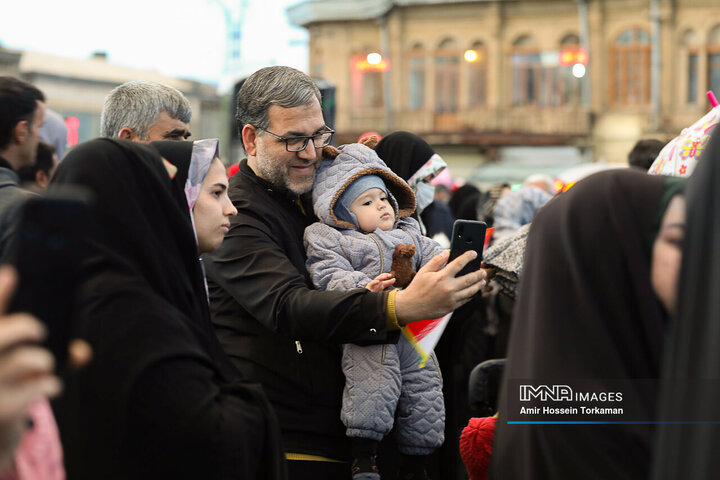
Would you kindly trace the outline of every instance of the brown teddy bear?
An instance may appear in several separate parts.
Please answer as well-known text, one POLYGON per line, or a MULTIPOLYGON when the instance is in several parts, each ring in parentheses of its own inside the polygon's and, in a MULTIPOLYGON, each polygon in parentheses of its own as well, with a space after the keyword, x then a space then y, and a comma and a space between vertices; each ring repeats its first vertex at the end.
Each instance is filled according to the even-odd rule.
POLYGON ((398 288, 403 288, 410 284, 416 273, 413 269, 412 264, 412 258, 416 252, 416 248, 414 244, 398 244, 393 252, 391 269, 390 273, 396 280, 394 286, 398 288))

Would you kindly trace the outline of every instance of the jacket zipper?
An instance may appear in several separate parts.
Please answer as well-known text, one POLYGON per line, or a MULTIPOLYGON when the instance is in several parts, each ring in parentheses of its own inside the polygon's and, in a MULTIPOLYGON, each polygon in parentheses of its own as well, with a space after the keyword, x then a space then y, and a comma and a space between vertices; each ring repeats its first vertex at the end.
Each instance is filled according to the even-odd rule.
POLYGON ((302 346, 300 342, 300 341, 295 340, 296 349, 298 354, 302 354, 303 352, 302 346))
POLYGON ((380 256, 380 273, 385 273, 384 268, 384 257, 383 253, 382 248, 378 240, 373 233, 368 236, 373 239, 373 240, 376 244, 378 248, 380 256))

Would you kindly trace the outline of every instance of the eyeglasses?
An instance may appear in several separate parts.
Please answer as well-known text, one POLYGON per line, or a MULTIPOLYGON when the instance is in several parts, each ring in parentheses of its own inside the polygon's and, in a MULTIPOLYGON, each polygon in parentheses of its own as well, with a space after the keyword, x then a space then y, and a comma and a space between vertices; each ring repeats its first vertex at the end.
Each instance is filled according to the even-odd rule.
POLYGON ((255 127, 256 129, 261 130, 270 135, 280 140, 285 142, 287 152, 297 152, 305 150, 310 139, 312 139, 313 145, 317 150, 330 144, 335 131, 326 127, 329 130, 308 136, 303 136, 283 137, 273 133, 263 128, 255 127))

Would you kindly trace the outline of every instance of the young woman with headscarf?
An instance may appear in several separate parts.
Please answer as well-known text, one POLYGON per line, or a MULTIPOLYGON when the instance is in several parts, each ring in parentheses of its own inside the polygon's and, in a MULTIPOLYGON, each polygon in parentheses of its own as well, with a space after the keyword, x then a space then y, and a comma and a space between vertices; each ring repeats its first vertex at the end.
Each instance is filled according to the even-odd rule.
MULTIPOLYGON (((58 416, 66 454, 69 478, 286 478, 276 419, 259 385, 242 380, 219 346, 211 325, 198 254, 201 232, 195 240, 186 196, 171 180, 159 154, 147 146, 110 139, 97 139, 78 146, 68 154, 55 175, 52 186, 71 184, 84 187, 93 192, 95 217, 78 268, 80 272, 78 331, 93 347, 92 363, 69 382, 58 416)), ((176 176, 193 177, 179 164, 176 176)), ((192 161, 187 162, 189 171, 193 171, 192 161)))
POLYGON ((192 142, 162 141, 153 142, 149 144, 160 153, 162 157, 178 168, 177 174, 173 175, 173 182, 184 191, 188 207, 191 213, 191 219, 200 254, 210 252, 219 247, 230 226, 229 217, 236 215, 237 211, 227 195, 227 171, 219 156, 219 139, 205 139, 192 142))
MULTIPOLYGON (((657 387, 653 380, 659 379, 662 348, 668 315, 651 283, 651 251, 661 218, 671 198, 679 192, 681 186, 676 179, 650 176, 634 170, 612 170, 593 175, 575 185, 572 189, 549 202, 538 212, 530 229, 523 276, 520 283, 502 388, 492 462, 493 478, 512 479, 644 479, 649 477, 654 426, 646 423, 632 424, 634 420, 651 421, 655 419, 657 387), (575 386, 575 391, 615 393, 624 379, 621 404, 605 403, 601 407, 621 406, 628 415, 610 418, 630 424, 567 425, 507 424, 509 418, 520 421, 519 408, 510 412, 510 404, 518 405, 519 383, 575 386)), ((531 420, 573 420, 563 416, 545 416, 531 420)))

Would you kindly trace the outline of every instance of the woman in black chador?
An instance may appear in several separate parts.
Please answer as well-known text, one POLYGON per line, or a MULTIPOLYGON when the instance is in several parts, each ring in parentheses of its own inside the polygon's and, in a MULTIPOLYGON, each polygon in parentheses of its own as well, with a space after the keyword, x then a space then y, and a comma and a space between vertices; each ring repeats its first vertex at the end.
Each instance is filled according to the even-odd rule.
MULTIPOLYGON (((659 290, 650 279, 656 267, 652 257, 653 244, 667 205, 682 186, 677 179, 652 176, 628 169, 602 172, 586 178, 539 210, 530 229, 523 273, 515 309, 501 396, 492 463, 493 477, 504 480, 527 479, 647 479, 650 471, 654 426, 650 424, 552 425, 508 424, 508 420, 519 420, 519 401, 514 401, 516 411, 509 412, 512 399, 519 400, 519 384, 568 385, 578 391, 606 394, 622 390, 622 401, 592 405, 604 407, 622 407, 626 415, 601 420, 630 421, 651 421, 655 419, 657 403, 657 380, 660 375, 662 347, 669 318, 659 290)), ((571 420, 568 416, 546 416, 532 420, 571 420)))
MULTIPOLYGON (((69 478, 155 478, 251 479, 286 478, 276 419, 260 386, 243 380, 223 353, 211 326, 198 248, 185 195, 171 178, 158 153, 149 147, 111 139, 96 139, 74 148, 62 162, 53 181, 54 185, 76 184, 87 188, 95 195, 95 216, 79 266, 79 335, 92 343, 93 358, 89 366, 67 384, 67 393, 58 410, 69 478)), ((191 162, 180 162, 177 174, 187 178, 191 162)))
POLYGON ((712 138, 687 185, 686 232, 683 243, 682 259, 677 289, 673 292, 677 297, 677 313, 669 334, 665 352, 659 415, 662 421, 669 422, 658 427, 659 432, 656 447, 653 479, 717 479, 720 471, 720 457, 717 453, 720 441, 720 273, 720 130, 715 128, 712 138))

